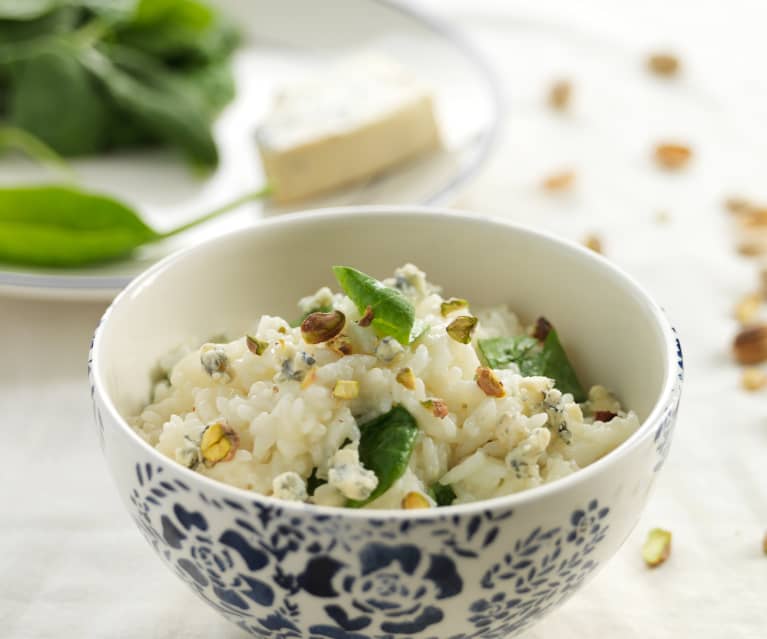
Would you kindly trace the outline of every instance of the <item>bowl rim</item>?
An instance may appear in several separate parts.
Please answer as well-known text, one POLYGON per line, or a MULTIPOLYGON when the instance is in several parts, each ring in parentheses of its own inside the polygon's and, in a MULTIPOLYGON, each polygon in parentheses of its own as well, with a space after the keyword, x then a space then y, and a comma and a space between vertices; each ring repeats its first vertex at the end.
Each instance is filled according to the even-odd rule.
POLYGON ((89 378, 94 409, 98 397, 111 418, 127 436, 158 464, 171 466, 191 483, 223 493, 238 500, 245 499, 280 508, 288 513, 369 519, 439 519, 450 516, 475 514, 500 508, 512 509, 575 487, 616 464, 653 433, 667 414, 677 404, 681 392, 683 364, 680 344, 675 332, 664 311, 636 280, 604 257, 576 243, 551 233, 488 215, 461 210, 415 205, 362 205, 324 208, 296 212, 259 221, 252 226, 233 230, 168 255, 132 280, 116 297, 104 312, 94 332, 89 355, 89 378), (437 220, 448 217, 466 222, 497 226, 554 243, 564 250, 597 263, 638 297, 650 313, 663 338, 665 349, 665 368, 662 389, 651 411, 632 435, 613 450, 584 468, 551 482, 508 495, 461 504, 412 511, 397 509, 354 509, 288 501, 239 488, 197 473, 166 457, 142 438, 119 412, 106 389, 102 371, 101 344, 112 314, 120 307, 129 303, 133 294, 147 286, 177 261, 211 244, 224 243, 231 237, 245 233, 257 233, 266 228, 301 224, 306 221, 333 219, 349 215, 390 217, 427 216, 437 220))

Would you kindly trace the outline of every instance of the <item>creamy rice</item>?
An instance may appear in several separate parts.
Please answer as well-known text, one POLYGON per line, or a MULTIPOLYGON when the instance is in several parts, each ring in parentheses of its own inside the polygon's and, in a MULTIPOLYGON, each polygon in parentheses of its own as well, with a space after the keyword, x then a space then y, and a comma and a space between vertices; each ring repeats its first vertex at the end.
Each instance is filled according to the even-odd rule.
POLYGON ((459 308, 443 316, 441 294, 415 266, 407 264, 384 283, 399 290, 411 302, 422 333, 406 347, 390 337, 379 337, 372 326, 359 326, 361 314, 350 298, 323 288, 298 303, 303 315, 324 306, 343 312, 351 355, 338 351, 337 342, 307 344, 301 330, 280 317, 262 316, 252 330, 250 348, 246 337, 170 354, 159 364, 168 377, 156 384, 152 403, 132 422, 139 435, 166 456, 218 481, 262 494, 332 506, 344 506, 350 500, 366 500, 379 483, 377 475, 359 460, 360 426, 400 405, 415 419, 418 434, 406 469, 385 492, 364 506, 368 508, 401 508, 406 494, 418 493, 424 506, 435 506, 434 484, 451 487, 455 504, 516 493, 571 474, 610 452, 639 427, 637 415, 623 410, 617 399, 602 386, 593 386, 582 404, 556 388, 553 378, 521 375, 516 365, 487 372, 501 385, 503 397, 489 395, 476 379, 483 364, 477 350, 477 340, 523 334, 525 328, 505 305, 479 311, 459 308), (445 330, 457 317, 471 314, 479 319, 469 344, 459 342, 445 330), (358 395, 349 399, 339 398, 347 381, 358 395), (401 373, 409 368, 413 375, 404 384, 401 373))

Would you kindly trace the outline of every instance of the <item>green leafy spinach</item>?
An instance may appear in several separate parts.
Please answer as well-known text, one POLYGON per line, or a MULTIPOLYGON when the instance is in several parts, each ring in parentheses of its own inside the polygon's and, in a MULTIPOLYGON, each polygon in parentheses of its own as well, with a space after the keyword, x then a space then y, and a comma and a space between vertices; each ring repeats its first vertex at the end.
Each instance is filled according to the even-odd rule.
POLYGON ((402 344, 410 344, 415 320, 415 311, 413 305, 397 290, 386 286, 381 282, 362 272, 347 266, 334 266, 333 271, 342 289, 354 303, 360 313, 364 313, 369 305, 373 312, 372 326, 379 335, 392 337, 402 344))
POLYGON ((447 506, 452 504, 456 497, 456 495, 452 487, 449 485, 442 484, 438 482, 430 486, 429 494, 438 506, 447 506))
POLYGON ((412 415, 402 406, 395 406, 388 412, 360 426, 361 436, 359 446, 360 461, 366 468, 375 472, 378 479, 378 486, 366 500, 349 500, 346 506, 357 508, 366 505, 385 493, 406 470, 413 451, 418 433, 418 425, 412 415))
POLYGON ((159 232, 146 225, 135 211, 127 205, 111 197, 87 192, 65 184, 0 189, 0 261, 35 266, 77 266, 124 257, 142 245, 173 236, 201 223, 231 210, 251 200, 264 197, 269 189, 248 193, 190 222, 166 232, 159 232))
POLYGON ((525 376, 545 376, 555 380, 557 388, 563 392, 572 394, 576 402, 584 402, 587 396, 571 364, 555 330, 552 328, 542 343, 533 337, 525 336, 503 337, 479 340, 478 344, 480 352, 489 367, 499 369, 508 368, 511 363, 518 365, 521 374, 525 376))

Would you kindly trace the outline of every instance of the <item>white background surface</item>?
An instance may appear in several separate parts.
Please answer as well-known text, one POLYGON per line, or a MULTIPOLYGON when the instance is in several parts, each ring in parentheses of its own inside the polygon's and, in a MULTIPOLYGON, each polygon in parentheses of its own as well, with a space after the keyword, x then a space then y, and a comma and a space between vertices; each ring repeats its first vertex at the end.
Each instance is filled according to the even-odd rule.
MULTIPOLYGON (((767 638, 767 558, 760 550, 767 524, 767 419, 765 393, 747 394, 738 389, 738 370, 729 359, 729 344, 736 327, 730 316, 735 300, 756 285, 755 265, 735 255, 720 202, 729 192, 767 200, 767 94, 765 12, 760 2, 619 2, 604 0, 546 2, 425 0, 421 4, 459 23, 494 60, 509 99, 507 129, 496 156, 456 204, 556 231, 577 240, 590 230, 602 235, 607 255, 643 283, 666 308, 679 329, 685 349, 688 375, 674 445, 654 496, 634 535, 595 579, 524 637, 654 639, 767 638), (655 139, 675 137, 694 146, 695 157, 689 171, 675 177, 658 173, 647 158, 655 139), (663 83, 642 72, 642 54, 657 46, 674 47, 686 69, 679 81, 663 83), (645 532, 656 525, 674 532, 674 550, 668 563, 653 572, 644 568, 638 552, 645 532), (548 83, 560 74, 574 79, 574 111, 565 117, 548 111, 543 100, 548 83), (575 191, 559 198, 541 194, 537 184, 545 174, 568 166, 579 174, 575 191), (671 214, 669 225, 654 222, 659 209, 671 214)), ((151 553, 120 504, 97 448, 88 393, 85 361, 90 335, 102 311, 102 306, 0 299, 0 406, 3 459, 0 486, 0 637, 240 638, 243 634, 201 603, 151 553)))

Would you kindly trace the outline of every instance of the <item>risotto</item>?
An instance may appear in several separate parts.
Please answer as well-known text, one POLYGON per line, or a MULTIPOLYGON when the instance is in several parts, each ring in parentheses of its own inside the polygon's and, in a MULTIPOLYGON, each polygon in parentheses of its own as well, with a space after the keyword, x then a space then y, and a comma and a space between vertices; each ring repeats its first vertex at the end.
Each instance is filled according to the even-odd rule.
POLYGON ((330 506, 400 509, 435 507, 497 497, 535 487, 576 472, 614 449, 638 428, 639 422, 603 385, 583 389, 553 326, 543 317, 526 329, 505 305, 474 311, 465 299, 443 297, 416 266, 408 264, 396 270, 393 278, 380 282, 350 267, 333 268, 343 293, 334 293, 326 286, 299 301, 300 320, 292 323, 278 317, 263 315, 246 336, 180 349, 160 361, 161 379, 155 384, 152 402, 131 422, 139 434, 166 456, 202 474, 237 487, 278 498, 330 506))

